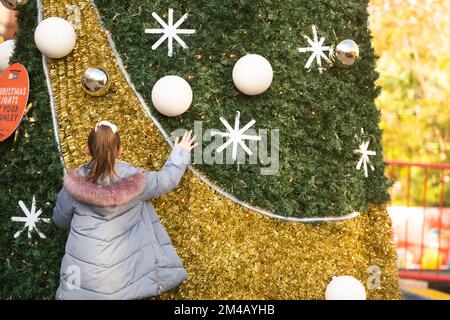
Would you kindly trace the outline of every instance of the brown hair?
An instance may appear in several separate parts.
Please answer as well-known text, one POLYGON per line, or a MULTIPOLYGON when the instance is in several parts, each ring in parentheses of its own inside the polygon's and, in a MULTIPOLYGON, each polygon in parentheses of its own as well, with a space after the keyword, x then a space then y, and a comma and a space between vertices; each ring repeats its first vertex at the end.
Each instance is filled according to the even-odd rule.
POLYGON ((114 133, 110 127, 103 125, 97 126, 97 131, 92 129, 88 137, 88 147, 92 158, 88 165, 90 170, 86 178, 89 181, 96 184, 104 183, 110 177, 115 177, 115 162, 120 146, 120 137, 118 133, 114 133))

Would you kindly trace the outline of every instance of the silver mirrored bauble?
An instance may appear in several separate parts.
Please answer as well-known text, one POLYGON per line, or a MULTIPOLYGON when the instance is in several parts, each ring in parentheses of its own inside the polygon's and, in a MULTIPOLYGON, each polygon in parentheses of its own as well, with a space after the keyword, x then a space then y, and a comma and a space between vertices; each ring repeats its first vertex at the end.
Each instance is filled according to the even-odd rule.
POLYGON ((100 68, 94 67, 96 68, 88 68, 84 73, 81 79, 82 87, 86 93, 92 96, 100 96, 105 94, 108 90, 111 84, 109 75, 106 70, 100 68))
POLYGON ((340 42, 334 49, 333 55, 333 59, 338 65, 343 66, 350 66, 354 64, 358 60, 359 56, 359 47, 352 39, 347 39, 340 42))

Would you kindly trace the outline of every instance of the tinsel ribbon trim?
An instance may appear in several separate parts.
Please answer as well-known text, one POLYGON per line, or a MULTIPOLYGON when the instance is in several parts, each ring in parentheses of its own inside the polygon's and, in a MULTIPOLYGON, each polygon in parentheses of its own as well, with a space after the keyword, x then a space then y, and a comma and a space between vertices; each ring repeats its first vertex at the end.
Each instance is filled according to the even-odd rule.
MULTIPOLYGON (((50 106, 52 118, 53 126, 53 131, 55 139, 57 145, 58 153, 60 160, 63 166, 64 173, 68 172, 67 171, 66 166, 62 152, 61 147, 61 143, 60 138, 58 133, 59 131, 59 126, 56 115, 55 101, 53 95, 53 91, 51 81, 49 74, 47 57, 42 53, 42 64, 46 79, 46 84, 49 96, 50 102, 50 106)), ((38 24, 43 20, 43 14, 41 1, 37 0, 38 16, 38 24)))

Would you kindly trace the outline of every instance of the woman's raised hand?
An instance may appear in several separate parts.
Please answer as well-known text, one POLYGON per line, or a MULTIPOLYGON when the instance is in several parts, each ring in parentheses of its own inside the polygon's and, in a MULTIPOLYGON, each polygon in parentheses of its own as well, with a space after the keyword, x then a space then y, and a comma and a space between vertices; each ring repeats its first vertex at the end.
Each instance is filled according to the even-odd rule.
POLYGON ((181 139, 181 141, 180 142, 179 137, 176 137, 174 145, 182 148, 188 151, 190 151, 198 145, 198 144, 196 141, 196 136, 193 136, 192 138, 192 130, 188 131, 186 131, 181 139))

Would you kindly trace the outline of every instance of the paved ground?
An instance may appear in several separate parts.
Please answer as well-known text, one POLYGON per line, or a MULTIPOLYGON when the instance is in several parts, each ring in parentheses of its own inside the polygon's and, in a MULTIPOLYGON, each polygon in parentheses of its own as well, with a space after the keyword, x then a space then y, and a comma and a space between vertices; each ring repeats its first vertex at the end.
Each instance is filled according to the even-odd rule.
POLYGON ((450 287, 448 283, 430 283, 425 281, 409 279, 404 279, 400 278, 400 286, 404 301, 405 300, 450 300, 450 287))
POLYGON ((433 299, 422 296, 411 292, 406 291, 402 291, 403 299, 404 300, 433 300, 433 299))
POLYGON ((402 290, 403 298, 403 300, 450 300, 450 295, 446 293, 432 289, 415 288, 411 288, 407 290, 402 290))

